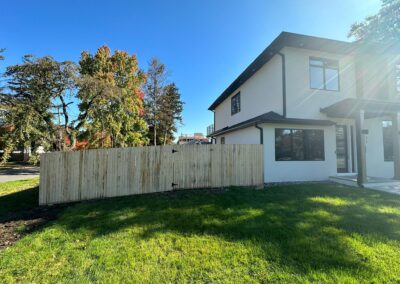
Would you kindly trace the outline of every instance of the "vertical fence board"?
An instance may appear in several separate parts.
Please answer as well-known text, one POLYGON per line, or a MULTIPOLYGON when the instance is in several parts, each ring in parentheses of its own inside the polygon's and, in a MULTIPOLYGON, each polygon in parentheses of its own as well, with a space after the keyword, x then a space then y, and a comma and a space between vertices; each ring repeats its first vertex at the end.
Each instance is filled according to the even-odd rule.
POLYGON ((39 204, 46 204, 62 203, 83 200, 167 191, 178 189, 213 188, 232 186, 259 186, 263 184, 264 169, 263 160, 263 145, 175 145, 171 146, 165 146, 134 148, 86 150, 77 152, 62 152, 41 154, 39 204))

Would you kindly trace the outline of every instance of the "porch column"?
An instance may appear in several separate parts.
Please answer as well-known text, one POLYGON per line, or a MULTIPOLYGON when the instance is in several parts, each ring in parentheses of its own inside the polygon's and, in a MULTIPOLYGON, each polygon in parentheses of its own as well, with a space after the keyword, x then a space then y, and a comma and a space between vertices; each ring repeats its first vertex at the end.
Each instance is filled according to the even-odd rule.
POLYGON ((368 182, 367 181, 366 162, 366 135, 368 134, 363 131, 364 123, 364 110, 360 110, 356 118, 356 132, 357 154, 357 164, 358 172, 357 181, 358 185, 362 187, 364 183, 368 182))
POLYGON ((400 113, 395 113, 397 114, 392 115, 392 126, 393 146, 393 150, 394 170, 394 179, 399 180, 400 180, 400 140, 399 133, 400 121, 400 113))

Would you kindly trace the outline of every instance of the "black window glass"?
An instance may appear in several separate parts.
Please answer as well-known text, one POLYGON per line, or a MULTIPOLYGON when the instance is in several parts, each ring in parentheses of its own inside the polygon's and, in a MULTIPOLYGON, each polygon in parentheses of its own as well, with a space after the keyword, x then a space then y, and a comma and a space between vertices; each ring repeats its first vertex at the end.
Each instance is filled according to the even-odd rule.
POLYGON ((311 130, 305 132, 305 148, 306 156, 308 157, 307 160, 324 160, 324 132, 321 130, 311 130))
POLYGON ((279 160, 291 160, 292 156, 292 147, 291 134, 291 130, 289 129, 276 129, 275 132, 275 146, 276 156, 279 157, 279 160))
POLYGON ((231 98, 231 115, 233 115, 239 112, 240 112, 241 108, 240 96, 240 92, 231 98))
POLYGON ((275 155, 276 161, 320 161, 325 159, 324 154, 324 134, 323 130, 285 129, 281 129, 277 128, 275 131, 275 155))
POLYGON ((304 136, 305 132, 302 130, 298 130, 295 129, 291 130, 291 137, 293 146, 292 147, 292 159, 295 160, 303 160, 305 159, 304 146, 304 136))

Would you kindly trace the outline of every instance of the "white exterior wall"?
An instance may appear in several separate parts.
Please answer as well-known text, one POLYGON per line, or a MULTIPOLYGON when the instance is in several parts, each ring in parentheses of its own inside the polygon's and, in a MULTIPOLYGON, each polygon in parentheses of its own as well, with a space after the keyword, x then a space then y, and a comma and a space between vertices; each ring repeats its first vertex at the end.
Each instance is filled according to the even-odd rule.
POLYGON ((232 132, 220 135, 217 139, 217 144, 221 144, 221 137, 225 137, 225 144, 260 144, 260 131, 256 128, 253 126, 254 127, 250 127, 242 129, 232 132))
POLYGON ((322 52, 313 50, 285 47, 281 52, 285 54, 286 60, 287 104, 287 117, 294 118, 326 119, 326 116, 320 112, 320 109, 331 105, 344 99, 356 97, 356 83, 354 60, 352 56, 346 56, 338 54, 322 52), (310 56, 336 60, 339 62, 339 91, 329 91, 310 89, 310 83, 309 60, 310 56))
MULTIPOLYGON (((320 126, 312 126, 269 124, 262 124, 264 144, 264 179, 265 183, 278 182, 305 181, 321 181, 328 180, 329 176, 336 176, 336 153, 335 126, 322 127, 320 126), (313 129, 320 129, 324 130, 325 161, 275 161, 275 128, 313 129)), ((217 138, 217 143, 220 144, 221 137, 225 137, 225 144, 260 144, 260 131, 253 126, 222 135, 217 138)))
POLYGON ((364 125, 364 129, 368 129, 368 133, 366 141, 366 152, 367 174, 369 176, 374 177, 393 178, 394 174, 394 163, 390 161, 384 161, 383 138, 382 118, 366 119, 364 125))
POLYGON ((335 152, 336 148, 335 131, 335 126, 326 126, 328 127, 314 126, 286 125, 273 125, 263 124, 264 132, 264 180, 266 183, 277 182, 313 181, 323 181, 328 180, 329 177, 336 175, 336 156, 335 152), (324 130, 325 161, 275 161, 275 128, 313 129, 320 129, 324 130))
MULTIPOLYGON (((353 120, 327 118, 320 110, 344 99, 357 97, 356 82, 356 72, 353 56, 322 52, 297 48, 285 47, 280 51, 286 55, 286 84, 287 118, 324 119, 328 119, 348 126, 348 166, 349 172, 357 172, 356 138, 355 132, 353 144, 354 154, 351 153, 350 126, 355 129, 353 120), (310 89, 309 65, 309 56, 331 59, 339 61, 339 92, 310 89), (354 169, 352 169, 352 157, 354 157, 354 169)), ((336 131, 335 126, 326 127, 290 125, 283 125, 263 124, 264 132, 264 156, 265 182, 308 181, 321 181, 337 174, 336 147, 336 131), (275 161, 275 127, 284 128, 313 129, 323 129, 325 141, 325 161, 275 161)), ((215 130, 230 126, 271 111, 282 114, 282 73, 280 56, 276 55, 215 109, 215 130), (231 97, 241 91, 241 112, 231 116, 231 97)), ((365 120, 365 129, 369 130, 366 149, 367 171, 367 176, 393 178, 393 162, 385 162, 383 153, 382 118, 365 120)), ((217 139, 217 144, 221 142, 221 137, 225 137, 225 144, 259 144, 259 130, 253 126, 248 128, 221 135, 217 139)), ((390 85, 387 89, 392 99, 399 99, 398 95, 395 90, 394 64, 392 60, 389 69, 391 74, 385 82, 390 85)), ((368 98, 375 86, 368 81, 363 83, 363 94, 368 98)))
POLYGON ((282 68, 280 56, 275 55, 272 59, 259 70, 240 87, 221 103, 215 110, 215 131, 225 127, 233 125, 265 113, 271 111, 282 114, 283 105, 282 98, 282 68), (241 95, 241 111, 231 116, 231 97, 240 91, 241 95))

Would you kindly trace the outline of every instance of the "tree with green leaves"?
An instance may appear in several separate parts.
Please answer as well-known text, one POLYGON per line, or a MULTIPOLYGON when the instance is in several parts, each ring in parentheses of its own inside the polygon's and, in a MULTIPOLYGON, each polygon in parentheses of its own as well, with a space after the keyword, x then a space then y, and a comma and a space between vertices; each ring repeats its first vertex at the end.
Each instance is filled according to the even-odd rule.
POLYGON ((79 63, 80 67, 80 78, 78 81, 78 90, 77 97, 80 101, 79 107, 80 113, 77 120, 77 124, 75 128, 81 132, 80 136, 88 141, 91 148, 106 147, 123 147, 143 145, 147 145, 147 126, 144 118, 143 93, 141 90, 142 85, 145 81, 145 75, 138 67, 137 57, 122 51, 115 51, 113 55, 107 46, 101 46, 94 55, 87 52, 83 52, 79 63))
MULTIPOLYGON (((0 61, 1 61, 5 59, 3 54, 5 50, 4 48, 0 48, 0 61)), ((3 88, 1 84, 2 84, 0 79, 0 92, 1 92, 3 88)))
MULTIPOLYGON (((4 48, 0 48, 0 61, 4 60, 3 52, 6 50, 4 48)), ((0 92, 1 92, 3 88, 1 84, 1 80, 0 82, 0 92)))
POLYGON ((399 43, 400 39, 400 0, 382 0, 382 4, 381 8, 377 14, 366 18, 361 22, 357 22, 353 24, 349 33, 349 37, 353 37, 357 40, 366 42, 391 44, 392 43, 399 43))
MULTIPOLYGON (((0 149, 4 149, 5 145, 5 144, 2 138, 4 135, 3 133, 8 130, 4 127, 4 120, 3 111, 1 107, 0 112, 0 149)), ((4 60, 4 56, 2 54, 5 50, 4 48, 0 48, 0 61, 3 60, 4 60)), ((3 89, 3 85, 2 81, 4 80, 0 80, 0 95, 3 89)))
POLYGON ((62 135, 70 132, 68 128, 68 104, 67 100, 74 85, 74 79, 76 72, 76 67, 74 63, 66 61, 59 62, 48 56, 39 58, 28 55, 23 57, 23 63, 7 67, 5 76, 8 80, 6 90, 0 94, 0 104, 4 117, 4 123, 8 128, 9 131, 4 131, 2 139, 5 144, 3 159, 3 163, 8 159, 13 150, 21 146, 25 149, 32 149, 33 155, 39 146, 43 146, 47 150, 64 150, 67 146, 62 135), (54 110, 57 102, 60 102, 61 108, 59 115, 63 115, 63 123, 57 124, 54 110))
POLYGON ((146 119, 149 126, 152 130, 152 134, 149 139, 152 141, 154 146, 158 145, 157 140, 158 138, 157 133, 159 121, 160 112, 161 98, 163 95, 166 82, 167 76, 165 65, 161 63, 158 59, 152 58, 149 63, 147 74, 147 80, 145 86, 145 109, 146 119))
POLYGON ((173 134, 177 131, 177 124, 182 122, 182 118, 183 104, 184 104, 181 100, 179 90, 174 83, 172 83, 165 86, 163 95, 161 98, 160 109, 159 122, 160 134, 162 134, 162 141, 161 141, 164 145, 173 143, 174 138, 173 134))
POLYGON ((168 83, 168 73, 165 65, 155 58, 151 58, 147 72, 147 81, 145 87, 145 109, 146 119, 150 129, 149 138, 153 145, 168 144, 172 143, 173 139, 173 134, 176 130, 176 124, 182 122, 182 114, 183 106, 178 89, 174 83, 168 83))

